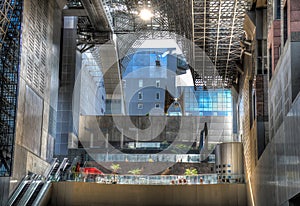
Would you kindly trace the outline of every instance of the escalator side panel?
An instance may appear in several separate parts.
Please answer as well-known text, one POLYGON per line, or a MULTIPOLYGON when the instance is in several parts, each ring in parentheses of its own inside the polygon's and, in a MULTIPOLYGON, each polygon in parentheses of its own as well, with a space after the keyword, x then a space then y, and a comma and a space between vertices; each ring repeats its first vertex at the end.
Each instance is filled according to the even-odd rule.
POLYGON ((12 205, 15 200, 17 197, 18 196, 19 196, 22 191, 22 190, 25 186, 28 181, 29 177, 28 175, 26 176, 25 176, 18 186, 16 188, 10 197, 7 203, 7 205, 12 205))
POLYGON ((46 182, 43 186, 40 192, 33 203, 31 204, 34 206, 47 206, 50 201, 52 193, 52 184, 49 180, 49 182, 46 182))
POLYGON ((36 188, 34 192, 31 196, 29 200, 28 200, 26 205, 28 205, 26 206, 32 205, 32 204, 35 200, 42 188, 44 184, 44 182, 40 182, 36 188))
POLYGON ((17 206, 24 195, 30 186, 31 182, 27 182, 26 184, 21 191, 17 197, 13 202, 12 204, 7 204, 10 206, 10 205, 15 206, 17 206))
POLYGON ((32 182, 25 193, 22 197, 18 204, 20 206, 24 206, 32 196, 34 193, 40 182, 40 181, 35 180, 33 181, 32 182))

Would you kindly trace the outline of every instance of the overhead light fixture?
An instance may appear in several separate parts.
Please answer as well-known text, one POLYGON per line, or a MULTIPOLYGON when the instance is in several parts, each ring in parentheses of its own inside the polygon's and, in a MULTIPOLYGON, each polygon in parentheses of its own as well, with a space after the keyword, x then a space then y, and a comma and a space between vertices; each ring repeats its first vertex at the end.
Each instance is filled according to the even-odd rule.
POLYGON ((150 10, 146 9, 142 9, 139 15, 140 16, 142 20, 146 21, 151 19, 153 16, 153 15, 150 10))

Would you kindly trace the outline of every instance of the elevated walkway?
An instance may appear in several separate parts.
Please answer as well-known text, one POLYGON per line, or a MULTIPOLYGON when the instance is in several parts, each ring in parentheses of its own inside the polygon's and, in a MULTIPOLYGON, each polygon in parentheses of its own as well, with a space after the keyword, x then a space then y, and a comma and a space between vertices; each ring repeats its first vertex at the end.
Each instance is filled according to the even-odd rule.
MULTIPOLYGON (((69 165, 67 157, 60 163, 56 158, 43 176, 34 174, 26 176, 9 199, 7 205, 60 205, 116 205, 120 206, 125 205, 182 205, 186 206, 191 205, 246 205, 246 186, 243 180, 243 175, 231 175, 231 181, 225 182, 219 181, 218 174, 212 173, 193 175, 165 175, 167 172, 162 175, 125 175, 113 174, 109 171, 107 175, 96 169, 87 171, 83 168, 75 169, 74 164, 78 163, 78 159, 74 159, 73 163, 69 165)), ((168 170, 178 170, 179 174, 183 174, 184 164, 189 164, 195 166, 195 163, 177 163, 179 164, 168 170)))

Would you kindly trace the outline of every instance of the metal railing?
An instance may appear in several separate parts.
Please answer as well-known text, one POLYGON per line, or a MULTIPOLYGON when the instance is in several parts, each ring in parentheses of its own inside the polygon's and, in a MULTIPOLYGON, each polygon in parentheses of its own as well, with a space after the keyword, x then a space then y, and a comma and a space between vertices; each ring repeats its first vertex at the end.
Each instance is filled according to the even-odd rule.
POLYGON ((227 184, 240 183, 244 183, 244 175, 223 175, 221 176, 217 174, 209 174, 187 175, 122 175, 108 174, 104 175, 94 174, 90 174, 77 172, 75 173, 71 173, 62 180, 66 181, 87 182, 92 182, 102 184, 122 184, 145 185, 179 185, 186 184, 190 185, 205 184, 227 184))
POLYGON ((93 157, 96 160, 102 162, 173 162, 194 163, 198 163, 204 160, 206 160, 210 163, 214 163, 215 161, 215 155, 213 154, 94 154, 93 157))

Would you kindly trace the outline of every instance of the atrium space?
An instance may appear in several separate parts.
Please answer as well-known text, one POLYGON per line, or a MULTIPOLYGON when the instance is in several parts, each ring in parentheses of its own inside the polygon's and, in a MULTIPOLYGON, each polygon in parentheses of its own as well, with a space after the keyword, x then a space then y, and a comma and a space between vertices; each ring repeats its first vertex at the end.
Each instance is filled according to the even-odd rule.
POLYGON ((120 206, 159 205, 194 206, 198 205, 251 206, 277 205, 284 206, 300 205, 300 137, 300 2, 295 0, 1 0, 0 5, 0 205, 116 205, 120 206))

